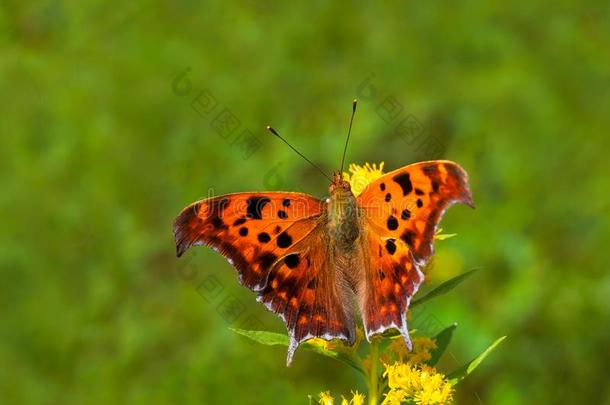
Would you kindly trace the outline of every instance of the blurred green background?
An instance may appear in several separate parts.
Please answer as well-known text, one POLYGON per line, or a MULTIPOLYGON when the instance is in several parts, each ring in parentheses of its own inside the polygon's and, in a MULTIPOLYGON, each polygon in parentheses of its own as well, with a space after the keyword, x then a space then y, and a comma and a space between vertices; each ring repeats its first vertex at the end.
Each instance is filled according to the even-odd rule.
POLYGON ((308 395, 329 389, 337 395, 363 386, 355 374, 330 360, 299 350, 292 367, 285 368, 285 348, 255 346, 227 329, 255 322, 270 330, 283 331, 282 322, 255 302, 254 294, 237 284, 235 271, 212 250, 198 248, 179 260, 175 256, 170 223, 182 207, 210 193, 279 189, 303 191, 324 198, 328 181, 262 129, 269 123, 327 171, 338 167, 353 97, 361 99, 347 160, 356 163, 385 161, 388 170, 419 160, 443 157, 457 161, 469 172, 477 210, 454 206, 441 225, 459 236, 440 243, 426 288, 475 267, 482 270, 451 294, 428 306, 424 317, 437 326, 460 323, 445 366, 449 369, 477 354, 498 336, 509 335, 505 343, 457 390, 458 404, 610 403, 610 275, 608 268, 610 85, 610 14, 607 2, 519 1, 497 6, 482 1, 452 2, 308 2, 289 4, 280 1, 200 2, 191 1, 75 2, 10 0, 0 5, 0 208, 2 213, 0 306, 0 400, 4 403, 305 403, 308 395), (222 128, 216 118, 222 111, 230 125, 222 128), (218 285, 210 295, 209 280, 218 285))

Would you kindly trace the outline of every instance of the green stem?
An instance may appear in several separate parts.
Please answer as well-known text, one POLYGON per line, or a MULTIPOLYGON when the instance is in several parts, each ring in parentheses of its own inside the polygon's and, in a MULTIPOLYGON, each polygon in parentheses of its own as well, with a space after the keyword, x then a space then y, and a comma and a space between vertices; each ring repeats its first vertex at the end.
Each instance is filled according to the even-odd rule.
POLYGON ((369 400, 369 405, 377 405, 378 401, 378 374, 379 352, 379 344, 377 339, 373 338, 370 345, 370 361, 369 382, 368 386, 369 390, 368 394, 369 400))

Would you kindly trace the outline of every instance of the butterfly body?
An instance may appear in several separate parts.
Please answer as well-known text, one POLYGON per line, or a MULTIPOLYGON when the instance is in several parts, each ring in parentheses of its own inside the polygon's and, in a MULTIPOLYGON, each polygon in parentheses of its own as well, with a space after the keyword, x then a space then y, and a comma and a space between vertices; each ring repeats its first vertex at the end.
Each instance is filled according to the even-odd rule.
POLYGON ((336 247, 341 251, 345 253, 352 251, 355 247, 354 243, 359 235, 361 226, 358 221, 359 215, 359 210, 356 199, 351 190, 349 183, 344 180, 339 172, 333 174, 333 181, 329 189, 330 196, 327 200, 328 224, 328 230, 333 240, 336 241, 336 247))
POLYGON ((356 314, 360 312, 367 338, 393 328, 401 332, 407 347, 411 345, 405 316, 411 299, 425 278, 421 270, 433 252, 433 240, 436 227, 446 209, 453 203, 460 202, 472 205, 466 172, 456 163, 448 161, 429 161, 409 165, 384 175, 373 181, 356 197, 340 173, 334 173, 327 200, 322 201, 305 194, 284 192, 238 193, 201 200, 186 207, 174 221, 174 234, 178 256, 192 245, 202 244, 210 246, 225 256, 238 271, 240 282, 258 294, 256 298, 285 321, 290 337, 288 364, 300 342, 315 337, 344 340, 351 344, 355 341, 356 314))

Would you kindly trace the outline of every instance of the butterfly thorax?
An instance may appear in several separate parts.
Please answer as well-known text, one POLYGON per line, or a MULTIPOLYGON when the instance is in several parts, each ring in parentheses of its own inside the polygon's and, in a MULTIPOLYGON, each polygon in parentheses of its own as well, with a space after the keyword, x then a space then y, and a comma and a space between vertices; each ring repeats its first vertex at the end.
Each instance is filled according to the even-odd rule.
POLYGON ((342 178, 341 174, 337 172, 333 174, 333 181, 329 188, 330 195, 327 206, 329 231, 339 250, 346 252, 351 251, 354 247, 354 243, 359 236, 358 217, 358 208, 356 199, 351 190, 349 183, 342 178))

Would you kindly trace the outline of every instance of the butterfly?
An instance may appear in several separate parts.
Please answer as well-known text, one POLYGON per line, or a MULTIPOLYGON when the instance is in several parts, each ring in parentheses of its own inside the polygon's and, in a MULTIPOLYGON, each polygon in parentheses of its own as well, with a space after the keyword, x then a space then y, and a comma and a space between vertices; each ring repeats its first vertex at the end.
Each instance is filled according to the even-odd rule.
POLYGON ((178 257, 193 245, 207 245, 222 254, 237 269, 240 283, 257 294, 257 299, 284 321, 290 338, 287 359, 288 366, 300 342, 316 337, 327 340, 340 339, 351 345, 356 341, 356 324, 359 311, 367 340, 390 329, 396 329, 402 336, 408 349, 412 348, 406 317, 411 299, 424 280, 423 268, 433 254, 433 241, 437 226, 447 208, 454 203, 464 203, 474 208, 466 172, 457 163, 446 160, 434 160, 411 164, 383 175, 372 182, 356 197, 340 170, 333 173, 327 199, 321 200, 307 194, 292 192, 251 192, 230 194, 208 198, 193 203, 182 210, 172 225, 178 257))

